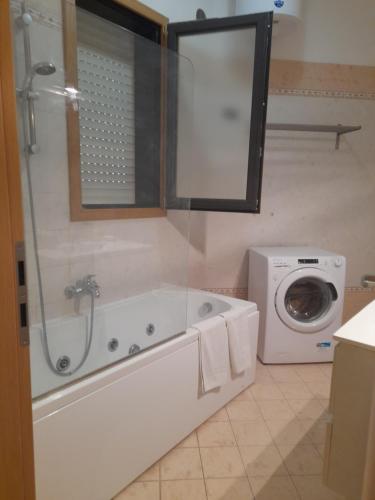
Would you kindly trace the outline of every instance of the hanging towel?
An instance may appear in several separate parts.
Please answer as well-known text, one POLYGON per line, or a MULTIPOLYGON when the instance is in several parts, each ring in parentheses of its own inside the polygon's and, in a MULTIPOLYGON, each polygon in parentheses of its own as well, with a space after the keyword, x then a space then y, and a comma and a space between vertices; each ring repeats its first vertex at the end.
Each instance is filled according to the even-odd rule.
POLYGON ((221 316, 225 319, 228 332, 228 336, 229 352, 231 369, 233 374, 239 374, 250 367, 252 362, 251 336, 257 334, 259 323, 259 311, 250 312, 249 308, 243 307, 237 307, 221 314, 221 316))
POLYGON ((193 325, 199 332, 199 340, 200 372, 201 382, 203 393, 224 385, 229 380, 230 374, 230 368, 228 342, 228 335, 225 320, 221 316, 216 316, 193 325))

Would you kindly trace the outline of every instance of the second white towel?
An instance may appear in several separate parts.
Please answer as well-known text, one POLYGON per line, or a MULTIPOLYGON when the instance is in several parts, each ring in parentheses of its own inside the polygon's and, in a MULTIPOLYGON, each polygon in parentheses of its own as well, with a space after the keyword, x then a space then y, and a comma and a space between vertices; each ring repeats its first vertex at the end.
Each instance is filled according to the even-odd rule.
POLYGON ((224 385, 229 380, 230 374, 230 367, 227 329, 225 319, 219 316, 216 316, 200 322, 193 326, 200 331, 199 339, 200 353, 200 366, 202 386, 203 391, 206 392, 224 385))
POLYGON ((230 362, 233 375, 234 374, 239 374, 250 367, 252 362, 251 336, 252 332, 258 331, 259 315, 258 311, 252 313, 249 318, 249 308, 243 307, 239 307, 223 313, 220 315, 225 319, 228 333, 228 338, 230 362))

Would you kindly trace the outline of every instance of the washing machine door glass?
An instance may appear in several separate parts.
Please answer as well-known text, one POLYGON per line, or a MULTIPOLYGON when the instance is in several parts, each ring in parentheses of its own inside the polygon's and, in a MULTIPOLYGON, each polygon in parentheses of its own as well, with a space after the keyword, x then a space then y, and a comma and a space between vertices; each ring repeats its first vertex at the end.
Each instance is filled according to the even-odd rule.
POLYGON ((300 333, 312 333, 320 331, 327 326, 337 317, 338 311, 338 286, 334 279, 327 272, 314 268, 304 268, 292 272, 283 279, 278 288, 275 297, 275 305, 278 315, 283 322, 289 327, 300 333))
POLYGON ((285 295, 285 308, 290 316, 297 321, 307 323, 315 321, 327 313, 332 304, 332 301, 337 299, 337 293, 332 284, 328 283, 316 278, 307 277, 299 279, 292 284, 288 289, 285 295))

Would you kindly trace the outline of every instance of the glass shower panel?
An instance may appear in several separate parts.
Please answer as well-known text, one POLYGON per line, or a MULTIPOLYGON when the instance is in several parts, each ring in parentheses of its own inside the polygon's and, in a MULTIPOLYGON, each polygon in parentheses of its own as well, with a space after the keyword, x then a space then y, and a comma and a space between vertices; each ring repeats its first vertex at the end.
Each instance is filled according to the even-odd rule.
MULTIPOLYGON (((138 166, 136 150, 132 166, 118 154, 118 139, 124 130, 130 130, 126 120, 133 124, 135 133, 142 131, 157 112, 161 124, 161 143, 177 133, 166 129, 167 100, 160 93, 147 100, 147 106, 137 109, 126 108, 119 121, 114 120, 117 111, 107 109, 103 104, 108 103, 102 95, 98 101, 91 98, 113 79, 110 68, 116 64, 115 55, 108 61, 103 51, 100 69, 94 61, 99 53, 86 55, 78 47, 78 57, 84 57, 85 71, 80 74, 80 88, 67 88, 64 60, 60 1, 54 0, 41 10, 41 2, 28 2, 23 11, 32 14, 32 23, 27 26, 16 20, 22 12, 22 4, 14 3, 14 49, 18 102, 18 109, 29 301, 32 389, 34 399, 150 348, 184 332, 187 326, 187 270, 189 227, 189 199, 184 200, 181 210, 166 212, 166 217, 71 222, 69 210, 69 176, 66 108, 73 102, 76 114, 83 110, 80 119, 90 134, 100 128, 98 135, 81 144, 81 176, 85 176, 90 166, 92 178, 100 178, 104 161, 116 158, 107 177, 112 181, 123 168, 125 179, 133 179, 132 189, 153 197, 157 188, 143 163, 138 166), (30 149, 30 102, 34 108, 36 144, 30 149), (32 59, 28 60, 28 36, 32 59), (141 181, 137 187, 137 167, 141 181)), ((189 61, 121 27, 117 50, 126 52, 129 61, 134 46, 145 75, 150 65, 163 76, 161 88, 174 87, 177 74, 184 79, 185 99, 191 98, 193 71, 189 61), (170 63, 172 70, 165 73, 166 62, 170 63)), ((145 91, 148 83, 130 73, 112 89, 121 108, 132 92, 136 95, 145 91)), ((114 196, 132 202, 120 184, 120 189, 109 193, 106 183, 98 183, 96 190, 86 191, 85 198, 87 204, 97 196, 106 201, 114 196)), ((154 168, 165 169, 169 159, 164 156, 160 159, 160 147, 149 141, 148 157, 154 168)), ((105 20, 107 34, 119 33, 117 26, 105 20)))

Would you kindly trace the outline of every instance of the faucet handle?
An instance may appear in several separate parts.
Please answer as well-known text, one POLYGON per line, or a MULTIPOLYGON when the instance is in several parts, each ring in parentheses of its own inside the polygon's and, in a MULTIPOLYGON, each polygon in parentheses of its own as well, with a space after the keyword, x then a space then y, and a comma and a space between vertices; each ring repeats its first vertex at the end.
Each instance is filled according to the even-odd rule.
POLYGON ((97 275, 93 274, 90 274, 86 276, 85 280, 88 287, 91 291, 92 292, 94 293, 95 297, 100 297, 100 287, 97 282, 93 279, 97 275))

